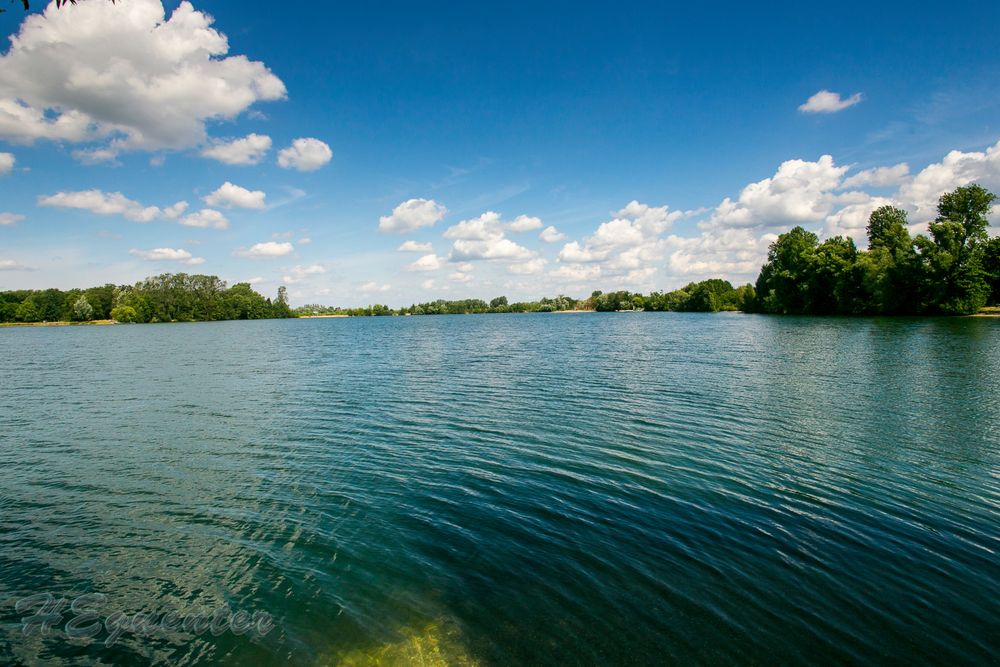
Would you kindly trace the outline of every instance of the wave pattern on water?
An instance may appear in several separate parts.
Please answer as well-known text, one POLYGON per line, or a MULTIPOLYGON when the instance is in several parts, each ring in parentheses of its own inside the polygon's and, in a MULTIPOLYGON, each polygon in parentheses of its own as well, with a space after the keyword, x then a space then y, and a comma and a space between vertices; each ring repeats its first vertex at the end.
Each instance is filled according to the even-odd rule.
POLYGON ((1000 425, 1000 331, 992 321, 969 319, 828 319, 678 314, 346 319, 0 331, 0 636, 0 655, 19 663, 298 664, 401 662, 413 655, 469 664, 868 663, 990 664, 1000 650, 1000 425), (275 629, 264 636, 124 635, 116 645, 22 636, 12 601, 43 590, 68 597, 98 591, 118 610, 262 609, 274 615, 275 629))

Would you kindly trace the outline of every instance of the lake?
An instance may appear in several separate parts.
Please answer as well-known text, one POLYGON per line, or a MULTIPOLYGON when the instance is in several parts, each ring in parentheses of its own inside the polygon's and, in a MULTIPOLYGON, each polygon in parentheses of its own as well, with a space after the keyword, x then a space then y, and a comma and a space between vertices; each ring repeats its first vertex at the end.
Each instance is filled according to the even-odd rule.
POLYGON ((30 664, 154 663, 159 664, 540 664, 995 664, 1000 639, 1000 319, 826 319, 729 314, 609 313, 327 319, 0 330, 0 662, 30 664), (24 633, 16 601, 46 593, 71 601, 89 593, 99 633, 89 639, 67 636, 68 607, 43 631, 24 633), (180 618, 221 608, 251 614, 264 624, 241 634, 136 624, 109 640, 108 620, 175 610, 180 618))

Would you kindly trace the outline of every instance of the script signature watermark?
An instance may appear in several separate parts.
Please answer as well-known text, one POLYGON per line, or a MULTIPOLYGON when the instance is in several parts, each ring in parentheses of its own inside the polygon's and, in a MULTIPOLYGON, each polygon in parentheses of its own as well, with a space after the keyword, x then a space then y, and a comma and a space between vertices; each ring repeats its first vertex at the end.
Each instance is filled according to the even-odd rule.
POLYGON ((114 646, 125 634, 145 638, 182 634, 199 636, 208 635, 217 637, 227 633, 239 636, 265 636, 275 627, 270 613, 259 611, 249 612, 222 606, 203 613, 185 613, 169 608, 152 611, 132 611, 111 608, 106 595, 98 593, 83 594, 71 599, 45 592, 18 599, 15 604, 16 613, 21 614, 21 631, 25 637, 44 636, 56 634, 69 639, 102 641, 106 647, 114 646))

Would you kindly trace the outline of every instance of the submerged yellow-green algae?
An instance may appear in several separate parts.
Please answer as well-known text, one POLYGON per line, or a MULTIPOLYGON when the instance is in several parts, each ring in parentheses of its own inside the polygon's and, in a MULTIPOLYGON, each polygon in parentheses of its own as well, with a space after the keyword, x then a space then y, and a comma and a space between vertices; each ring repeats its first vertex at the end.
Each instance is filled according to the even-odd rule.
POLYGON ((358 649, 342 654, 324 664, 345 667, 476 667, 480 664, 473 658, 462 644, 456 631, 437 624, 431 624, 420 630, 403 629, 400 633, 405 637, 400 641, 365 650, 358 649))

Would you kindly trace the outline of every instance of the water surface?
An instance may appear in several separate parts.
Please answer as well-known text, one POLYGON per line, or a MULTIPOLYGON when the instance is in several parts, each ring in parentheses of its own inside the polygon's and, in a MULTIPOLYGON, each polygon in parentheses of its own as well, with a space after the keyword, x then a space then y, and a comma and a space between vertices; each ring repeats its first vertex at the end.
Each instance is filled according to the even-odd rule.
POLYGON ((160 664, 358 664, 428 651, 457 664, 888 663, 991 664, 1000 649, 1000 321, 980 319, 842 319, 643 313, 371 318, 0 330, 0 661, 29 664, 155 663, 160 664), (38 592, 106 594, 108 610, 264 610, 276 625, 266 636, 122 635, 117 644, 22 635, 14 601, 38 592))

